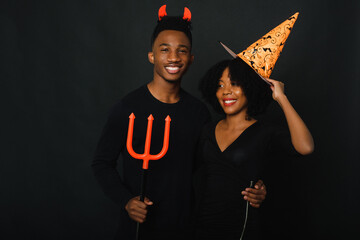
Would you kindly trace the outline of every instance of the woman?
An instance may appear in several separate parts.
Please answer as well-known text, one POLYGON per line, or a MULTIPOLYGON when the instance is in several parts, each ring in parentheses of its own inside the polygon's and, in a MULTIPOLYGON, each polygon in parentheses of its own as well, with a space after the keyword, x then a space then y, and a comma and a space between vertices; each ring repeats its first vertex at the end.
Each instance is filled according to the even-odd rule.
MULTIPOLYGON (((210 124, 204 127, 199 148, 199 157, 201 164, 195 178, 196 206, 196 233, 197 239, 239 239, 243 232, 247 206, 246 201, 242 201, 241 190, 248 187, 251 181, 257 182, 263 172, 269 158, 278 154, 297 154, 306 155, 313 152, 314 146, 311 134, 302 120, 290 103, 284 93, 284 84, 278 81, 267 79, 271 85, 268 84, 258 76, 256 72, 240 59, 226 60, 213 66, 206 74, 200 84, 200 89, 206 101, 212 105, 215 109, 225 114, 225 118, 215 123, 210 124), (265 111, 271 100, 271 96, 281 107, 285 115, 289 129, 284 131, 270 124, 257 120, 257 116, 265 111)), ((244 240, 261 238, 256 209, 250 208, 245 229, 244 240)))

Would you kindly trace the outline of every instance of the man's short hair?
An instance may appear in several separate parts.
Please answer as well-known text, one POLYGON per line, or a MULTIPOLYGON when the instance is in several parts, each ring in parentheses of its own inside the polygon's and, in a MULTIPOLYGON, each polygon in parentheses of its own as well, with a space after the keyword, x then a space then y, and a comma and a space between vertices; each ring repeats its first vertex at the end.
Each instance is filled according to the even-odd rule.
POLYGON ((165 16, 159 21, 158 22, 155 28, 151 37, 151 49, 157 37, 160 33, 161 32, 165 30, 174 30, 183 32, 188 38, 190 42, 191 46, 192 46, 191 22, 183 19, 182 17, 178 16, 165 16))

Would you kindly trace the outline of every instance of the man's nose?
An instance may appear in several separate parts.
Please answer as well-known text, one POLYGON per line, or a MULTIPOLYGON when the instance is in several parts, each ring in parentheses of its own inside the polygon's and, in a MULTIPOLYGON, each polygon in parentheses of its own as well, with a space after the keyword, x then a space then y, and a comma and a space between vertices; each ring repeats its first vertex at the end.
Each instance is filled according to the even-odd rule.
POLYGON ((168 61, 172 62, 176 62, 180 61, 179 55, 178 55, 177 51, 171 51, 168 56, 168 61))

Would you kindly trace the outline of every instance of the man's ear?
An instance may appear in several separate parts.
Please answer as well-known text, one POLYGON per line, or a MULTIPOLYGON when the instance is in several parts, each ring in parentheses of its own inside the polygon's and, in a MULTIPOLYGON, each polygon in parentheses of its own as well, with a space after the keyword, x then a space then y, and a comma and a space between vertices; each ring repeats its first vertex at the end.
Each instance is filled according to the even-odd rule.
POLYGON ((154 64, 154 53, 152 52, 148 52, 148 59, 150 63, 154 64))
POLYGON ((194 59, 194 55, 191 55, 190 61, 190 65, 193 63, 194 59))

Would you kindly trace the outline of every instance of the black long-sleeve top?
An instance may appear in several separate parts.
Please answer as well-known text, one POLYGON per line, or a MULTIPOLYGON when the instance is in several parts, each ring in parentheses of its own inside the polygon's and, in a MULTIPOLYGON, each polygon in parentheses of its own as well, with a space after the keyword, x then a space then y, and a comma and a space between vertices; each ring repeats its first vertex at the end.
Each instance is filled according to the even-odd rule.
MULTIPOLYGON (((289 131, 259 120, 249 127, 231 144, 223 151, 221 151, 216 141, 215 134, 215 128, 217 123, 210 123, 205 126, 201 135, 200 140, 198 154, 199 161, 201 161, 200 166, 195 175, 195 192, 197 204, 195 218, 197 235, 197 239, 212 239, 231 240, 239 239, 242 231, 245 218, 246 202, 240 192, 249 186, 251 180, 255 184, 261 177, 265 170, 270 157, 279 154, 298 155, 291 143, 289 131)), ((261 239, 261 231, 258 210, 249 206, 249 216, 245 230, 245 234, 244 239, 261 239)))
POLYGON ((167 114, 171 117, 170 137, 168 153, 161 160, 150 161, 149 165, 146 192, 146 196, 155 203, 150 206, 146 222, 140 225, 142 232, 148 237, 161 238, 161 236, 185 236, 189 231, 190 216, 192 205, 192 175, 194 164, 195 153, 202 126, 210 120, 210 114, 204 104, 183 90, 180 91, 180 100, 173 104, 167 104, 159 101, 153 97, 145 85, 129 94, 113 107, 103 131, 97 147, 92 165, 93 171, 105 194, 121 207, 121 216, 118 236, 122 239, 133 239, 135 232, 135 222, 129 218, 124 207, 130 199, 140 194, 140 186, 142 167, 142 160, 133 159, 127 151, 126 145, 129 117, 131 113, 135 113, 135 120, 133 138, 133 148, 136 153, 143 154, 148 120, 147 119, 150 114, 154 116, 151 144, 151 154, 157 154, 162 150, 165 121, 167 114), (121 178, 116 168, 119 156, 121 154, 123 174, 121 178))

